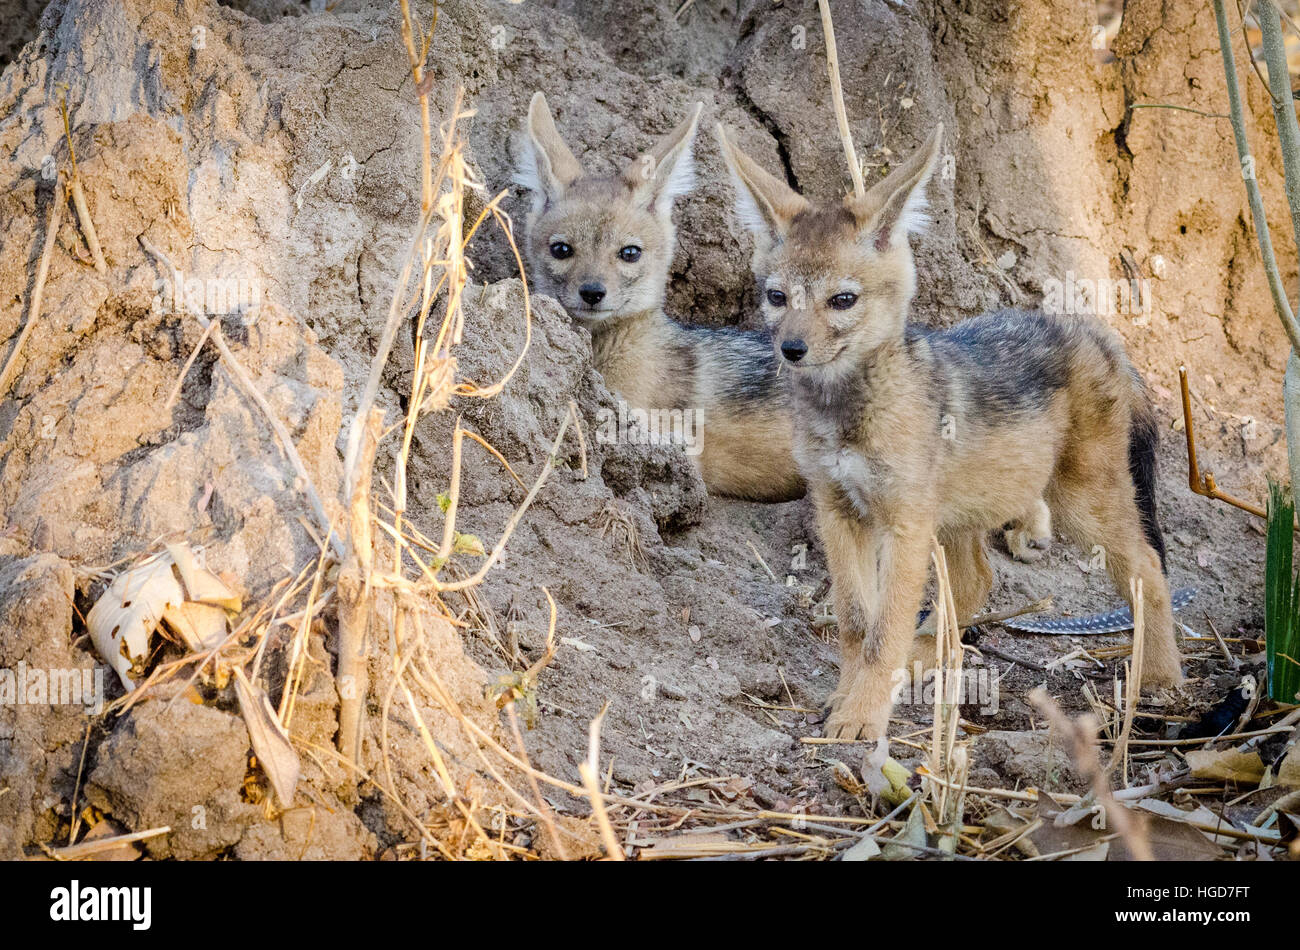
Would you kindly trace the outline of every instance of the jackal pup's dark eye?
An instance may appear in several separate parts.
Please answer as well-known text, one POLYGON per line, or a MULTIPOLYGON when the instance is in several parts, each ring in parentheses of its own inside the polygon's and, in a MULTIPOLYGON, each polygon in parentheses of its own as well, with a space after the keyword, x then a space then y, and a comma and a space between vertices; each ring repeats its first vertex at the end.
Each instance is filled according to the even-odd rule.
POLYGON ((642 254, 642 249, 634 245, 628 245, 621 248, 619 252, 619 257, 625 262, 630 263, 634 263, 639 260, 642 254))
POLYGON ((554 241, 549 246, 550 252, 554 258, 563 260, 573 256, 573 248, 568 244, 562 241, 554 241))
POLYGON ((787 300, 787 295, 782 291, 774 289, 769 289, 766 293, 767 300, 773 307, 785 307, 787 300))
POLYGON ((850 292, 841 292, 831 297, 828 302, 833 309, 840 310, 846 310, 852 307, 858 301, 858 295, 850 292))

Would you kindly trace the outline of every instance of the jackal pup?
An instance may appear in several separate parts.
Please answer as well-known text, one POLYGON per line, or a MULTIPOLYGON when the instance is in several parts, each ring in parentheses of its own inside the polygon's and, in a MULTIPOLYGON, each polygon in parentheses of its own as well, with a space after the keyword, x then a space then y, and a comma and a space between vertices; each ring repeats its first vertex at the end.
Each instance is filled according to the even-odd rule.
POLYGON ((807 201, 729 143, 721 126, 717 133, 737 185, 738 213, 757 234, 756 264, 775 347, 792 371, 796 457, 808 481, 831 572, 841 640, 842 668, 828 723, 829 736, 885 737, 894 675, 906 663, 927 576, 930 538, 936 534, 946 549, 957 615, 964 623, 982 607, 993 583, 984 542, 986 532, 1045 500, 1060 531, 1086 549, 1101 545, 1111 579, 1127 599, 1132 575, 1144 584, 1146 652, 1142 686, 1175 685, 1182 680, 1155 508, 1156 421, 1145 388, 1115 335, 1095 319, 1050 319, 1038 313, 1005 312, 985 315, 937 332, 907 323, 916 274, 907 236, 921 224, 925 188, 937 159, 942 130, 864 196, 824 205, 807 201))
POLYGON ((692 145, 702 105, 651 150, 612 176, 587 175, 558 133, 543 93, 535 93, 527 119, 526 153, 517 180, 535 194, 526 222, 526 246, 535 290, 556 297, 574 319, 591 332, 595 366, 632 409, 694 412, 702 450, 696 458, 709 491, 760 501, 783 501, 803 497, 806 489, 793 457, 787 380, 778 378, 779 360, 766 333, 682 325, 669 318, 662 308, 677 236, 672 218, 673 201, 693 185, 692 145))

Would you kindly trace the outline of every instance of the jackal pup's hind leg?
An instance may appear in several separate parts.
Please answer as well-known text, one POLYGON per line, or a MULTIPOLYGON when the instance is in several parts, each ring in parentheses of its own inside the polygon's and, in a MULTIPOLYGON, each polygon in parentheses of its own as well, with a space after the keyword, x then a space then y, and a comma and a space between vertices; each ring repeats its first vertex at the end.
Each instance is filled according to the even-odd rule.
POLYGON ((1102 554, 1106 569, 1120 594, 1132 604, 1130 577, 1142 579, 1145 654, 1141 687, 1176 686, 1182 682, 1181 657, 1174 631, 1169 588, 1162 567, 1161 556, 1144 531, 1144 521, 1136 501, 1132 477, 1124 461, 1092 447, 1087 450, 1093 464, 1057 480, 1048 490, 1055 519, 1061 530, 1084 550, 1102 554))
MULTIPOLYGON (((979 614, 987 601, 993 582, 993 574, 988 558, 984 531, 965 531, 954 533, 940 533, 939 540, 945 552, 955 610, 959 624, 968 624, 972 618, 979 614)), ((919 662, 922 671, 933 668, 935 659, 935 635, 937 628, 938 604, 913 638, 908 665, 909 672, 914 673, 919 662)))

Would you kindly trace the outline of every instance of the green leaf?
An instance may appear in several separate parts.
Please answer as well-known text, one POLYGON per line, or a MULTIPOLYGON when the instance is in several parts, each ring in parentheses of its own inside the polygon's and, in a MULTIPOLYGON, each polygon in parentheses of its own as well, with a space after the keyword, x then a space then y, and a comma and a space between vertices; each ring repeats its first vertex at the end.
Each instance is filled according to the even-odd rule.
POLYGON ((1293 574, 1295 508, 1291 492, 1269 479, 1269 490, 1265 577, 1265 627, 1269 697, 1278 702, 1295 702, 1300 688, 1300 666, 1293 659, 1300 659, 1300 580, 1293 574))

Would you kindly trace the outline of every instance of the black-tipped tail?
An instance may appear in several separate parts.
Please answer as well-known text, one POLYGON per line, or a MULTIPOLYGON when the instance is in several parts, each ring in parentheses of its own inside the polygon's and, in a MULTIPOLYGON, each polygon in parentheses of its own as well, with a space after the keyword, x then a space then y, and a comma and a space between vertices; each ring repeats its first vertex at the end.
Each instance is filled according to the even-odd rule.
POLYGON ((1167 574, 1165 545, 1158 521, 1156 508, 1157 452, 1159 437, 1158 423, 1153 411, 1144 400, 1132 417, 1129 448, 1129 465, 1136 492, 1136 498, 1145 537, 1159 555, 1162 569, 1167 574))

